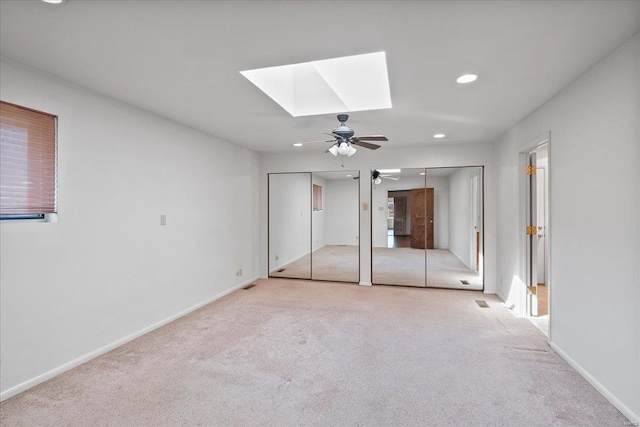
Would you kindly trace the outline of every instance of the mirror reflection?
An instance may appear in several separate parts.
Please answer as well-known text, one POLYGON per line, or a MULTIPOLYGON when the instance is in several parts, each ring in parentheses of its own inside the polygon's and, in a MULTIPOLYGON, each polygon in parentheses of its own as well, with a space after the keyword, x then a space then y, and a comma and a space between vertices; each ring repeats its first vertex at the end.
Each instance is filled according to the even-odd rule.
POLYGON ((273 277, 279 277, 311 279, 311 208, 312 190, 310 173, 283 173, 281 174, 269 174, 268 179, 269 251, 269 275, 273 277))
POLYGON ((277 173, 268 175, 269 198, 269 277, 278 277, 349 282, 359 282, 359 171, 331 172, 297 173, 277 173))
POLYGON ((312 265, 312 279, 319 280, 354 282, 359 282, 359 171, 340 171, 338 172, 317 172, 312 174, 313 194, 312 233, 313 244, 312 265))
POLYGON ((372 282, 376 284, 480 290, 483 289, 482 167, 458 167, 454 168, 381 169, 372 171, 372 282))
POLYGON ((431 287, 479 290, 483 290, 483 282, 482 187, 482 167, 458 167, 456 168, 430 168, 426 170, 426 188, 432 190, 434 195, 432 205, 427 204, 427 210, 433 209, 433 222, 427 225, 427 233, 433 232, 434 247, 428 247, 426 256, 427 268, 427 286, 431 287))
POLYGON ((421 168, 412 169, 383 169, 372 171, 372 283, 379 284, 425 287, 425 247, 432 244, 433 237, 429 240, 426 224, 431 220, 426 216, 425 203, 427 196, 425 188, 425 170, 421 168))

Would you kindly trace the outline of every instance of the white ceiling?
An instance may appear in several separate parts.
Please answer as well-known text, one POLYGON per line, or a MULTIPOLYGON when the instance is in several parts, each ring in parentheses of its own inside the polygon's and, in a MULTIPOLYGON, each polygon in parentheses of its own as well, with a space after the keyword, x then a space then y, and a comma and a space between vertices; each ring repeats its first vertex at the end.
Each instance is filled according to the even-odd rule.
MULTIPOLYGON (((69 0, 65 5, 55 6, 35 1, 0 1, 0 55, 257 151, 291 150, 292 142, 322 139, 321 131, 329 131, 338 125, 334 115, 293 118, 242 76, 238 71, 251 69, 381 51, 386 51, 393 109, 352 113, 348 123, 359 134, 386 134, 390 140, 382 147, 491 140, 511 127, 639 31, 639 1, 480 1, 456 2, 399 1, 345 2, 317 1, 91 1, 69 0), (455 78, 470 71, 479 75, 477 83, 458 85, 455 78), (446 140, 433 140, 433 133, 447 133, 446 140)), ((318 144, 297 149, 322 151, 327 148, 318 144)))

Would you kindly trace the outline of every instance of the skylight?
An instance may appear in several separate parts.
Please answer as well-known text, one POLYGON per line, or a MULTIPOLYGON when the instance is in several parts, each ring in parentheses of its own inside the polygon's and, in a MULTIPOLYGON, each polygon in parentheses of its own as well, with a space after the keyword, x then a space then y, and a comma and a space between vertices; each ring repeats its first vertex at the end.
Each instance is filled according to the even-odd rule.
POLYGON ((385 52, 374 53, 280 66, 244 71, 240 71, 243 75, 294 117, 333 113, 392 108, 391 102, 385 52))

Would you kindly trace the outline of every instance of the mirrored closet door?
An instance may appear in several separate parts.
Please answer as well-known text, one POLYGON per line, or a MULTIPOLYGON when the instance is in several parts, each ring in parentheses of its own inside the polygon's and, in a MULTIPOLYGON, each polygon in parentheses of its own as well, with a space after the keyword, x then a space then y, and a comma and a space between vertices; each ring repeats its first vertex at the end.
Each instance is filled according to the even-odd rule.
POLYGON ((432 189, 434 194, 433 207, 433 246, 426 250, 426 274, 428 287, 483 290, 482 179, 482 167, 457 167, 455 168, 427 168, 426 173, 426 190, 432 189))
POLYGON ((269 221, 269 276, 291 278, 349 282, 359 282, 359 171, 334 171, 336 172, 286 173, 268 174, 269 188, 269 221))
POLYGON ((382 169, 372 171, 372 280, 374 284, 482 290, 483 286, 482 167, 459 167, 455 168, 434 168, 382 169))
POLYGON ((276 277, 311 279, 311 217, 312 189, 310 173, 284 173, 280 174, 268 174, 268 181, 269 267, 269 276, 276 277))
POLYGON ((341 171, 339 172, 318 172, 312 174, 314 198, 312 217, 313 252, 312 257, 312 279, 319 280, 354 282, 359 282, 359 175, 357 171, 341 171))
POLYGON ((425 183, 425 171, 422 167, 411 169, 383 169, 372 171, 372 199, 371 203, 372 225, 372 283, 377 284, 425 287, 425 261, 426 225, 429 220, 424 209, 426 200, 425 183))

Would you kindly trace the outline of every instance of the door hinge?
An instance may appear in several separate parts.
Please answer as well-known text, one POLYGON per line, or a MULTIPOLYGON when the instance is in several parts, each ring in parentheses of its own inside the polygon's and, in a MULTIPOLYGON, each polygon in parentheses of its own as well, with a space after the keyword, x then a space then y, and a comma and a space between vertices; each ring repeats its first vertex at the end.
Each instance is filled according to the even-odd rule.
POLYGON ((526 167, 526 175, 535 175, 536 173, 536 166, 530 165, 526 167))
POLYGON ((536 295, 537 291, 537 287, 535 286, 527 286, 527 293, 531 295, 536 295))
POLYGON ((529 235, 536 235, 537 233, 537 227, 533 225, 526 227, 526 234, 529 235))

